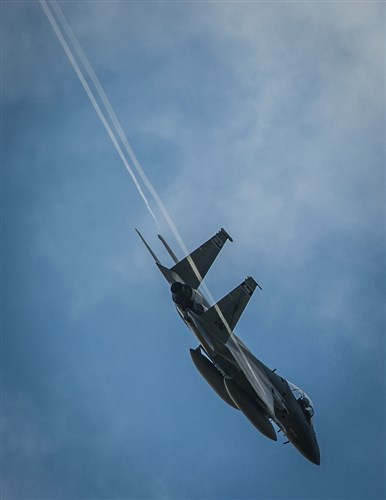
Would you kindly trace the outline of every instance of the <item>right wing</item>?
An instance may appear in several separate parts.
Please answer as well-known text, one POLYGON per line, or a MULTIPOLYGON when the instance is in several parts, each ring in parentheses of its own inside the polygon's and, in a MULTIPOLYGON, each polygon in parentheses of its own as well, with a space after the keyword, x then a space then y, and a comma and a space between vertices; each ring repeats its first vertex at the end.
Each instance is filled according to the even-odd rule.
POLYGON ((189 312, 195 324, 205 333, 210 337, 210 341, 215 349, 216 337, 226 346, 257 394, 268 410, 270 415, 274 415, 274 406, 273 397, 270 387, 267 383, 265 374, 260 365, 249 351, 237 336, 233 334, 233 330, 241 316, 246 306, 256 287, 261 288, 252 277, 248 277, 238 286, 215 305, 200 315, 193 314, 189 312))
POLYGON ((248 277, 238 286, 216 304, 199 316, 199 321, 205 323, 206 327, 215 333, 219 338, 225 342, 227 341, 230 335, 229 330, 233 331, 245 308, 256 287, 261 288, 252 277, 248 277))

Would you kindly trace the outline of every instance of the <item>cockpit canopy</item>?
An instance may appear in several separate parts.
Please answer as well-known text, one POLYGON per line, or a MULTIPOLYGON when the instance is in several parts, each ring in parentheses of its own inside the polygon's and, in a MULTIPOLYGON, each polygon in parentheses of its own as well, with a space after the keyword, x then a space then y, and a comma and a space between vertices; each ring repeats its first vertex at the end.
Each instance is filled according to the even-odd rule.
POLYGON ((289 386, 295 398, 300 405, 307 419, 311 421, 311 420, 314 415, 314 406, 311 399, 307 394, 294 384, 288 381, 289 386))

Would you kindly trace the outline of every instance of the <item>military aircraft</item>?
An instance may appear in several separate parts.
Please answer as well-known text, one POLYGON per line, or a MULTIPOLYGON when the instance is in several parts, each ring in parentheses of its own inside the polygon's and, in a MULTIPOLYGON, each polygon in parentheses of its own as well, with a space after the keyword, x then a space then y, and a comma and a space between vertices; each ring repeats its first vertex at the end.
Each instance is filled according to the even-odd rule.
POLYGON ((314 408, 311 400, 303 391, 257 359, 233 331, 256 287, 261 288, 252 277, 248 277, 238 286, 216 304, 211 305, 206 297, 198 290, 204 278, 226 241, 234 241, 222 227, 215 235, 185 258, 180 261, 162 236, 158 236, 175 264, 170 268, 163 266, 140 232, 136 231, 154 259, 159 269, 169 283, 173 302, 182 320, 195 335, 200 343, 198 347, 190 351, 193 362, 200 373, 222 400, 234 408, 241 411, 256 428, 267 437, 276 441, 278 432, 282 432, 287 438, 286 444, 291 442, 305 457, 316 465, 320 465, 320 451, 313 426, 314 408), (276 433, 272 421, 280 428, 276 433))

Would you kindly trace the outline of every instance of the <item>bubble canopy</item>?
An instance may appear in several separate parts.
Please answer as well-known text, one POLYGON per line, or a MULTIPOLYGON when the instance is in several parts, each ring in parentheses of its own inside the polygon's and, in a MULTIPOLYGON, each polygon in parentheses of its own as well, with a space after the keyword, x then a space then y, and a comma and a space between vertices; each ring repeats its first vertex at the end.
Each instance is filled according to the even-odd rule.
POLYGON ((314 406, 312 401, 310 397, 301 389, 294 384, 288 381, 288 384, 295 398, 298 402, 301 405, 302 409, 308 418, 311 419, 314 415, 314 406))

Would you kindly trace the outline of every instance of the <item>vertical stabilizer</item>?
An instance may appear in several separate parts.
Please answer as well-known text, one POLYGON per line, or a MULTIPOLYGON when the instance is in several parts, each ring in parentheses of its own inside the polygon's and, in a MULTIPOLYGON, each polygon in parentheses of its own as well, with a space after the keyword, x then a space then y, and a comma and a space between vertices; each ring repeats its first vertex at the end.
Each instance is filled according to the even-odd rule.
POLYGON ((149 245, 143 237, 137 228, 135 228, 135 230, 148 250, 157 264, 161 265, 161 264, 155 253, 153 251, 149 245))
POLYGON ((167 242, 166 241, 162 236, 163 235, 158 234, 158 237, 163 244, 169 254, 173 260, 176 265, 178 263, 178 259, 175 254, 171 249, 167 242))

